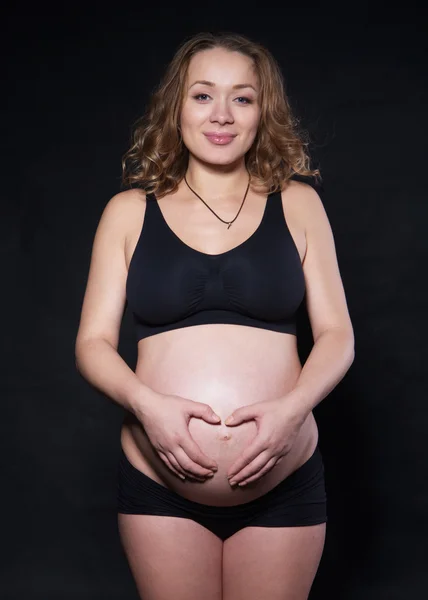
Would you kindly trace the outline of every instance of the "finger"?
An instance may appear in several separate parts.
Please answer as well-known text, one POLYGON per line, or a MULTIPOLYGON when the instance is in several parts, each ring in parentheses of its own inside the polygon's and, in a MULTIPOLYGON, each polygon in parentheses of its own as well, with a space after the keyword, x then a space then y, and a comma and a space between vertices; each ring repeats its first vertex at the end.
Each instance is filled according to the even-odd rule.
POLYGON ((166 452, 166 455, 168 459, 171 463, 176 469, 178 471, 183 475, 185 476, 186 474, 184 470, 182 469, 177 460, 172 452, 166 452))
POLYGON ((230 479, 234 479, 238 476, 245 475, 251 475, 252 473, 245 470, 249 465, 259 457, 262 459, 258 463, 261 467, 265 464, 270 456, 268 456, 269 450, 262 446, 252 444, 250 447, 246 448, 229 470, 227 477, 230 479))
POLYGON ((172 453, 168 452, 168 456, 159 450, 158 452, 166 466, 179 477, 183 480, 187 478, 193 479, 199 482, 203 482, 206 481, 206 477, 200 477, 193 474, 189 472, 184 471, 179 464, 172 453))
POLYGON ((215 461, 204 454, 201 450, 197 444, 190 435, 179 444, 180 448, 184 451, 187 457, 192 461, 199 467, 203 469, 211 471, 213 470, 217 470, 217 465, 215 461))
POLYGON ((193 476, 201 477, 205 477, 211 473, 212 471, 203 467, 199 464, 195 462, 187 453, 185 448, 179 446, 175 452, 175 456, 179 464, 184 471, 189 474, 193 476))
POLYGON ((247 478, 241 481, 240 486, 243 486, 247 484, 258 480, 271 470, 277 463, 275 461, 275 457, 268 461, 268 462, 258 473, 247 479, 247 478))
POLYGON ((201 482, 206 481, 206 477, 201 477, 194 475, 194 474, 184 470, 180 465, 175 457, 172 453, 173 452, 168 452, 168 457, 170 461, 183 476, 182 478, 185 479, 186 477, 191 479, 195 479, 196 481, 201 482))
POLYGON ((185 475, 176 469, 165 454, 163 452, 159 451, 158 452, 158 453, 161 459, 170 470, 176 474, 179 478, 183 480, 185 479, 185 475))
POLYGON ((266 465, 268 461, 271 457, 267 450, 260 454, 248 465, 245 468, 238 472, 233 476, 228 479, 231 483, 233 482, 238 483, 243 481, 247 478, 257 473, 266 465))

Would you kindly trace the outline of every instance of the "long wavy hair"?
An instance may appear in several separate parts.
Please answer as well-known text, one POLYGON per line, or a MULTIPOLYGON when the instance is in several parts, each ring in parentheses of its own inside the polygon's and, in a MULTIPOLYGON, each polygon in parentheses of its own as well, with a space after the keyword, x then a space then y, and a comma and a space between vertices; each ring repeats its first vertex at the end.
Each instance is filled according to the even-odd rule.
POLYGON ((307 151, 309 137, 306 130, 300 128, 299 119, 294 116, 285 89, 284 80, 278 63, 266 47, 239 34, 225 32, 221 33, 202 32, 183 42, 171 60, 161 81, 152 94, 145 112, 134 125, 131 146, 122 158, 122 183, 124 187, 139 187, 160 197, 176 190, 187 171, 189 152, 182 139, 179 125, 188 68, 191 58, 200 51, 216 48, 242 53, 252 59, 260 84, 259 100, 261 111, 257 134, 251 147, 245 155, 245 164, 252 181, 258 181, 260 187, 272 192, 283 189, 286 181, 294 175, 321 178, 319 169, 310 169, 310 158, 307 151))

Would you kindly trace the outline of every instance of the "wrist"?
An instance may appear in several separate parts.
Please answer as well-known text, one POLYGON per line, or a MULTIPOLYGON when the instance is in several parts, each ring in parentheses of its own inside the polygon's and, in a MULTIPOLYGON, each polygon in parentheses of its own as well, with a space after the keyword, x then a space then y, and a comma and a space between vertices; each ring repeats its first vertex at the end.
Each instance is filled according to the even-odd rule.
POLYGON ((303 396, 296 390, 293 390, 281 398, 281 400, 289 415, 295 420, 298 425, 303 425, 307 418, 311 412, 312 408, 305 400, 303 396))
POLYGON ((148 408, 154 404, 159 394, 147 386, 141 383, 141 384, 128 399, 128 410, 138 418, 144 417, 147 412, 148 408))

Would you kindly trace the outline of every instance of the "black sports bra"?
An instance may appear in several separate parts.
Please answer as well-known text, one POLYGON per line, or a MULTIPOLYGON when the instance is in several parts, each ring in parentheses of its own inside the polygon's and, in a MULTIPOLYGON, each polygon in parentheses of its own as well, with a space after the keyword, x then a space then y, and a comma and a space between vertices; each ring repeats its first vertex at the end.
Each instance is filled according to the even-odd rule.
POLYGON ((284 217, 280 190, 268 195, 262 221, 254 233, 241 244, 220 254, 206 254, 188 246, 174 233, 165 220, 154 194, 147 194, 145 217, 139 238, 130 263, 126 284, 127 302, 132 312, 138 340, 163 332, 190 326, 215 323, 243 325, 296 335, 296 312, 303 300, 306 292, 303 270, 299 254, 284 217))

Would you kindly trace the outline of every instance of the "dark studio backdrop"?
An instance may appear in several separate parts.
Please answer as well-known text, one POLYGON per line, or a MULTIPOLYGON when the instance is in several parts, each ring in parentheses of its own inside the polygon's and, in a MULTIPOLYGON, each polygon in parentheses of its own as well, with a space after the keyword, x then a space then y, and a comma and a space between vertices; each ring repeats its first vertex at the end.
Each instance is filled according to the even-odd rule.
MULTIPOLYGON (((126 4, 113 10, 103 7, 57 6, 56 10, 15 5, 7 11, 3 38, 8 108, 3 117, 5 174, 3 180, 4 236, 3 298, 2 457, 2 559, 0 563, 0 598, 7 600, 137 600, 137 594, 118 536, 115 503, 122 409, 92 388, 75 370, 74 347, 94 233, 106 202, 120 190, 120 160, 130 141, 130 130, 178 45, 188 36, 199 31, 231 30, 264 43, 281 63, 291 104, 311 138, 310 154, 324 176, 320 193, 334 232, 338 258, 356 338, 356 359, 341 384, 315 409, 325 467, 330 512, 325 550, 310 600, 421 600, 428 597, 428 460, 427 343, 427 301, 426 266, 428 258, 426 156, 427 116, 427 64, 426 23, 420 14, 407 19, 401 14, 369 12, 365 7, 346 15, 287 7, 279 8, 231 6, 225 16, 219 7, 180 8, 127 8, 126 4)), ((129 312, 124 317, 119 352, 133 368, 136 358, 136 344, 129 312)), ((299 347, 303 361, 310 350, 307 314, 301 313, 299 347)))

